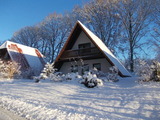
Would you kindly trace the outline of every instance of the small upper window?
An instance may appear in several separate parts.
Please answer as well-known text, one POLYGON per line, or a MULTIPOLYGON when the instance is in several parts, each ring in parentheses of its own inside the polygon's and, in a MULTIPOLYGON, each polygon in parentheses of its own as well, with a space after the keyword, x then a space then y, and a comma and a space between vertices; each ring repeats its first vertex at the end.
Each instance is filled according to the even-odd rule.
POLYGON ((94 63, 93 66, 93 68, 95 68, 100 71, 101 69, 101 63, 94 63))
POLYGON ((85 43, 83 44, 79 44, 78 47, 80 49, 90 48, 91 47, 91 43, 85 43))

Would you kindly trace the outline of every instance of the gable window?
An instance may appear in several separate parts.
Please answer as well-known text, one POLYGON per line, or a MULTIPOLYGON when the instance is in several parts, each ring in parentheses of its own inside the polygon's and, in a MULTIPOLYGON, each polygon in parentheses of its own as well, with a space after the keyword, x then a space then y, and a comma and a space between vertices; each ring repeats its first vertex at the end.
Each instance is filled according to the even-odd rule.
POLYGON ((100 71, 101 69, 101 63, 94 63, 93 66, 93 68, 95 68, 100 71))
POLYGON ((88 64, 84 64, 82 67, 82 74, 83 74, 88 71, 89 71, 89 65, 88 64))
POLYGON ((78 47, 80 49, 90 48, 91 47, 91 43, 85 43, 83 44, 79 44, 78 47))
POLYGON ((90 54, 91 50, 90 47, 91 49, 91 43, 85 43, 83 44, 79 44, 78 47, 79 49, 78 54, 81 56, 90 54), (89 49, 88 50, 88 48, 89 48, 89 49))
POLYGON ((78 72, 78 65, 74 65, 76 66, 71 66, 71 72, 75 72, 74 73, 78 72))

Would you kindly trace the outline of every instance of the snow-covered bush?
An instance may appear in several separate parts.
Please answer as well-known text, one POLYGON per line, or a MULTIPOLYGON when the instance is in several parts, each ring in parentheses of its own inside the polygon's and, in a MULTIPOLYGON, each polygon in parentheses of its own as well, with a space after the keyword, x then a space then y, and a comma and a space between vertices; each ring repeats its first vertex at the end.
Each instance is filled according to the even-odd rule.
POLYGON ((102 86, 103 85, 103 81, 101 79, 97 78, 97 75, 96 74, 92 74, 89 70, 89 72, 85 72, 85 74, 83 76, 82 82, 80 82, 86 86, 86 87, 91 88, 98 86, 102 86))
POLYGON ((65 76, 66 81, 67 80, 71 80, 80 79, 83 77, 81 76, 77 73, 72 73, 74 72, 70 73, 67 73, 65 76))
POLYGON ((160 63, 157 61, 153 61, 153 64, 151 66, 152 72, 151 76, 151 80, 156 81, 160 81, 160 63))
POLYGON ((138 64, 136 64, 135 68, 135 72, 140 78, 139 77, 139 82, 143 82, 154 81, 160 81, 160 63, 157 61, 153 61, 151 65, 145 61, 143 60, 138 60, 138 64))
POLYGON ((0 77, 3 78, 11 78, 15 77, 15 76, 20 74, 20 66, 17 64, 19 63, 17 63, 13 61, 14 62, 10 61, 6 61, 0 60, 0 77))
POLYGON ((41 80, 45 80, 58 81, 62 81, 62 78, 60 74, 58 73, 56 73, 56 69, 54 67, 54 63, 49 64, 51 63, 46 63, 46 64, 40 75, 38 77, 34 77, 35 81, 35 82, 39 82, 41 80))
POLYGON ((13 61, 14 62, 10 61, 9 61, 5 64, 7 64, 7 68, 6 71, 8 74, 8 78, 12 78, 15 77, 15 76, 20 74, 21 73, 20 70, 20 66, 18 65, 19 64, 13 61))
POLYGON ((139 59, 138 61, 137 59, 135 66, 135 71, 134 69, 136 76, 137 74, 140 78, 139 77, 139 82, 145 82, 150 81, 150 76, 151 78, 152 71, 151 67, 146 61, 139 59))
POLYGON ((110 72, 108 73, 106 77, 108 81, 115 82, 117 82, 119 80, 118 77, 118 68, 115 66, 113 66, 109 68, 110 72))
POLYGON ((4 61, 0 60, 0 75, 3 79, 3 77, 7 77, 7 73, 5 72, 6 64, 5 65, 4 61))
POLYGON ((49 64, 51 63, 46 63, 45 66, 40 75, 42 79, 46 79, 52 75, 54 72, 55 74, 56 69, 54 67, 54 63, 49 64))
POLYGON ((98 78, 99 77, 105 77, 106 75, 106 74, 96 68, 94 68, 90 70, 91 75, 92 74, 96 74, 98 78))

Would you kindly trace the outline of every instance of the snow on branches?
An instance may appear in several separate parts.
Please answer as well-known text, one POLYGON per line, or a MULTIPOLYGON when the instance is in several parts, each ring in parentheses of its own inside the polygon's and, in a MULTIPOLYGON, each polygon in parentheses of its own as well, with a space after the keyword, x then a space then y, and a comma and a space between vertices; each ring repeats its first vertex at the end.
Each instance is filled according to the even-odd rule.
POLYGON ((107 77, 108 81, 115 82, 119 81, 118 76, 118 68, 115 66, 113 66, 109 68, 110 71, 106 77, 107 77))
POLYGON ((153 61, 153 64, 151 66, 152 71, 151 80, 156 81, 160 81, 160 62, 156 61, 153 61))
POLYGON ((139 60, 141 59, 137 60, 137 63, 135 67, 135 71, 136 75, 138 75, 140 77, 139 80, 141 82, 156 81, 160 81, 160 63, 157 61, 153 61, 151 65, 145 61, 143 60, 139 60))
POLYGON ((85 72, 82 78, 83 78, 81 83, 85 85, 86 87, 91 88, 98 86, 102 86, 103 85, 103 81, 101 79, 97 78, 97 75, 92 73, 89 71, 90 72, 85 72))
POLYGON ((20 66, 17 64, 19 63, 17 63, 13 61, 14 62, 10 61, 4 61, 0 59, 0 77, 3 78, 9 78, 10 79, 16 76, 17 74, 18 76, 21 72, 20 71, 20 66))
POLYGON ((54 63, 49 64, 51 63, 46 63, 46 64, 40 75, 38 77, 34 77, 35 81, 35 82, 39 82, 41 80, 46 80, 57 81, 61 81, 62 79, 59 75, 58 73, 57 75, 56 69, 54 67, 54 63))

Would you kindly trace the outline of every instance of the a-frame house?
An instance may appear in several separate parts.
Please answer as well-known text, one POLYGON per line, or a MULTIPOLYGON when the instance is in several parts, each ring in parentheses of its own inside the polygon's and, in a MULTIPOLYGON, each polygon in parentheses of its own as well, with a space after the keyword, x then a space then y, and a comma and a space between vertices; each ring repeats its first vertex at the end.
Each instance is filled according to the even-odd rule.
POLYGON ((111 52, 101 40, 86 27, 79 21, 78 20, 72 31, 70 35, 59 54, 56 59, 55 62, 55 68, 59 69, 57 70, 63 73, 78 72, 79 74, 83 74, 84 71, 89 71, 89 70, 94 68, 94 67, 101 71, 105 73, 109 72, 109 67, 114 66, 116 66, 117 67, 119 71, 119 75, 123 77, 131 76, 131 75, 122 64, 111 52))
POLYGON ((0 59, 4 60, 5 61, 14 61, 18 63, 21 67, 21 71, 23 72, 24 71, 32 71, 34 75, 39 75, 41 71, 44 67, 45 63, 44 57, 43 56, 38 49, 31 47, 20 44, 14 42, 8 41, 7 41, 1 45, 0 48, 0 59))

